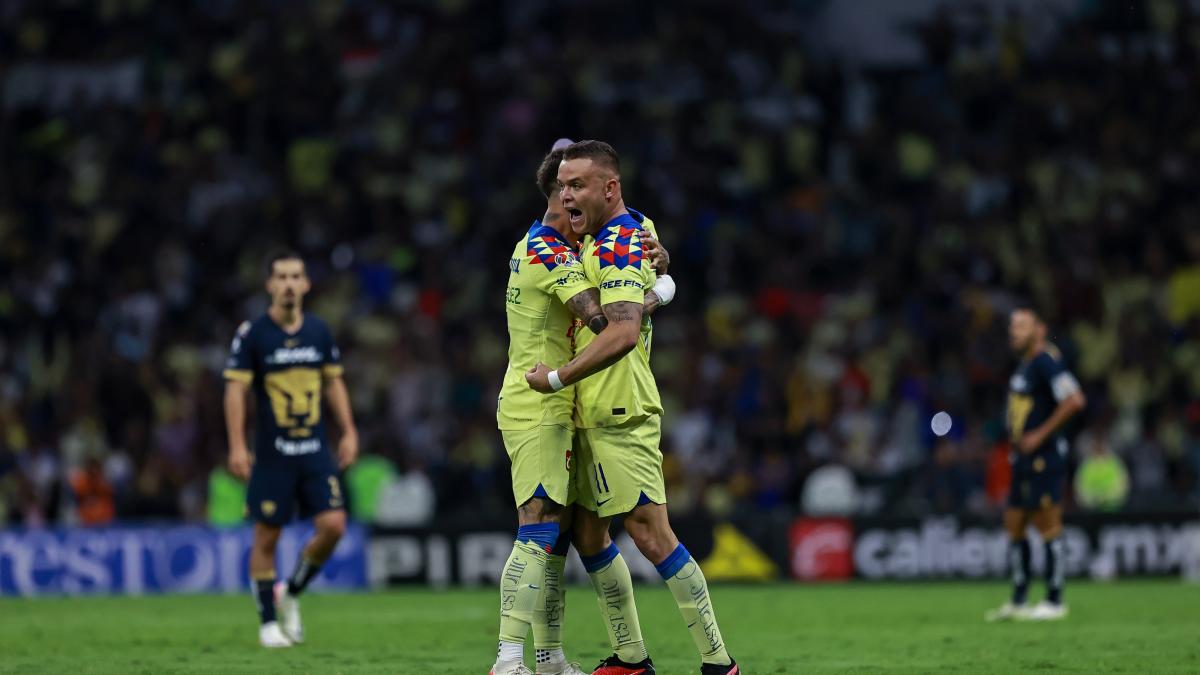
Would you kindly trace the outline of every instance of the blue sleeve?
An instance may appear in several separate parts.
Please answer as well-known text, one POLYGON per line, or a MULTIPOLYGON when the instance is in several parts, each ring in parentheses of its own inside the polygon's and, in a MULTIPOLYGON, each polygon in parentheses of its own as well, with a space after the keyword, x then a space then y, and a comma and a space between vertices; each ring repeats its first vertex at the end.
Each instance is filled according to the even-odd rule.
POLYGON ((1054 379, 1064 371, 1060 362, 1049 353, 1043 352, 1035 359, 1034 366, 1040 381, 1040 385, 1052 391, 1054 379))
POLYGON ((249 384, 253 381, 254 369, 254 353, 252 337, 252 322, 246 321, 240 325, 232 342, 229 355, 223 375, 225 379, 238 381, 249 384))
POLYGON ((322 375, 327 378, 342 376, 344 369, 341 362, 341 356, 340 351, 334 339, 331 331, 327 325, 323 324, 326 348, 324 349, 325 355, 324 361, 322 365, 322 375))

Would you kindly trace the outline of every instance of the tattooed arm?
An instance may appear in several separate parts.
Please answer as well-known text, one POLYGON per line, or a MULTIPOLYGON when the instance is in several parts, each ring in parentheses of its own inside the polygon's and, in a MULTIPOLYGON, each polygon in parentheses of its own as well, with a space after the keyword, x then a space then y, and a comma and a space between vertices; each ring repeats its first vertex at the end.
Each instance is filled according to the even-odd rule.
MULTIPOLYGON (((577 382, 616 363, 636 346, 640 335, 643 306, 634 302, 615 302, 603 306, 603 313, 608 322, 607 328, 569 363, 557 369, 558 376, 564 386, 577 382)), ((550 368, 540 362, 536 367, 526 373, 526 378, 532 388, 543 393, 555 391, 549 381, 550 368)))
MULTIPOLYGON (((582 320, 587 327, 597 336, 610 324, 599 301, 599 291, 593 287, 576 294, 567 301, 566 305, 573 315, 582 320)), ((652 290, 644 293, 643 312, 647 315, 652 315, 660 305, 660 297, 652 290)))
POLYGON ((566 305, 573 315, 583 321, 594 334, 599 335, 609 323, 605 316, 599 301, 599 290, 593 287, 582 291, 567 300, 566 305))

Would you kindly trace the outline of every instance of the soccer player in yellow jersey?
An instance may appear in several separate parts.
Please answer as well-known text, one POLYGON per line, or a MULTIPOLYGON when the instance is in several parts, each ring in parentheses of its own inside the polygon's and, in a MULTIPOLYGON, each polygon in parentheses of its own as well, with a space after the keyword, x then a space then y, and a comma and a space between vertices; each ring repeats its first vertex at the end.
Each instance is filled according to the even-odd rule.
MULTIPOLYGON (((570 538, 571 506, 575 501, 574 461, 572 449, 575 396, 573 388, 565 388, 548 397, 529 389, 523 377, 526 370, 544 360, 565 361, 573 355, 576 336, 603 332, 607 324, 599 303, 600 293, 584 274, 575 251, 577 236, 570 228, 557 189, 557 170, 563 154, 561 146, 547 155, 537 173, 538 184, 547 199, 547 211, 517 243, 509 262, 510 272, 506 301, 510 360, 498 402, 497 421, 512 464, 513 489, 520 529, 502 575, 500 641, 492 675, 529 673, 522 660, 524 640, 532 628, 539 675, 582 675, 583 671, 566 661, 562 649, 561 628, 564 605, 561 580, 570 538)), ((639 309, 653 310, 661 301, 654 292, 639 296, 639 309)))
MULTIPOLYGON (((625 514, 624 526, 644 556, 654 564, 671 591, 701 657, 702 675, 735 675, 740 671, 725 648, 702 571, 669 526, 659 441, 663 409, 650 367, 651 325, 642 308, 642 293, 656 287, 655 272, 643 263, 642 238, 650 227, 645 217, 626 208, 622 198, 618 155, 609 144, 585 140, 567 147, 558 172, 561 200, 574 231, 585 236, 579 256, 585 277, 599 288, 602 310, 610 324, 597 337, 579 336, 576 357, 553 371, 542 362, 525 374, 531 388, 550 395, 576 384, 576 423, 579 439, 578 501, 575 542, 589 572, 608 573, 603 566, 616 557, 615 548, 606 547, 609 522, 614 515, 625 514)), ((600 675, 630 675, 652 673, 636 621, 612 621, 633 608, 627 569, 596 585, 613 598, 609 606, 610 640, 620 636, 625 647, 594 671, 600 675)))

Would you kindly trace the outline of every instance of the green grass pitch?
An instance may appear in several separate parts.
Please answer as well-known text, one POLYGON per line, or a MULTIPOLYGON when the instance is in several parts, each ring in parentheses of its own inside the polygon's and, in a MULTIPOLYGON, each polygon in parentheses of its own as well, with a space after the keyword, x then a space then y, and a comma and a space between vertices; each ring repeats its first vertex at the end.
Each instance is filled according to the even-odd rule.
MULTIPOLYGON (((835 585, 714 586, 712 593, 725 640, 746 673, 1020 673, 1054 671, 1080 673, 1200 673, 1200 588, 1173 581, 1128 581, 1109 585, 1067 584, 1071 618, 1058 624, 984 624, 982 612, 1003 600, 1007 591, 1001 584, 835 585)), ((444 673, 484 675, 493 661, 498 620, 496 591, 482 590, 416 590, 348 595, 309 595, 303 603, 309 643, 293 649, 267 652, 256 645, 256 621, 251 595, 16 600, 0 599, 0 673, 141 673, 157 675, 172 673, 444 673)), ((637 590, 643 632, 660 674, 698 673, 695 650, 667 591, 646 584, 637 590)), ((569 589, 566 639, 568 656, 589 668, 609 652, 593 593, 585 586, 569 589)))

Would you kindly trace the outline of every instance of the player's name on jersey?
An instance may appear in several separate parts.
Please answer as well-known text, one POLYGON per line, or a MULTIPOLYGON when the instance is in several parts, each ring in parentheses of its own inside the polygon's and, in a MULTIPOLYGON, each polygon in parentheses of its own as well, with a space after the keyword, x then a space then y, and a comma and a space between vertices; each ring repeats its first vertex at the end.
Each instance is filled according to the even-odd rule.
POLYGON ((270 365, 305 363, 320 363, 323 359, 323 355, 319 350, 314 347, 308 346, 309 347, 289 348, 279 348, 265 357, 265 362, 270 365))
POLYGON ((314 453, 322 449, 322 443, 320 439, 309 439, 301 441, 288 441, 282 438, 277 437, 274 443, 275 449, 284 455, 294 456, 314 453))

